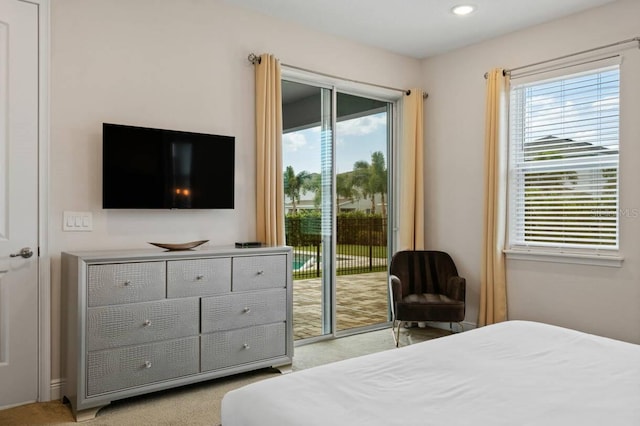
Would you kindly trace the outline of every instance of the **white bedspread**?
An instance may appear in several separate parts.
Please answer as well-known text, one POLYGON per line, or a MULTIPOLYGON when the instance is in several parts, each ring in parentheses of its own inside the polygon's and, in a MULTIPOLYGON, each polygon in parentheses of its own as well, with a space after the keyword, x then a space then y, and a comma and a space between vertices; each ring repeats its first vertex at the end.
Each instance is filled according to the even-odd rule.
POLYGON ((222 426, 263 426, 444 425, 544 425, 580 426, 591 425, 640 425, 640 346, 539 323, 520 321, 511 321, 400 348, 300 371, 255 383, 227 393, 222 402, 222 426))

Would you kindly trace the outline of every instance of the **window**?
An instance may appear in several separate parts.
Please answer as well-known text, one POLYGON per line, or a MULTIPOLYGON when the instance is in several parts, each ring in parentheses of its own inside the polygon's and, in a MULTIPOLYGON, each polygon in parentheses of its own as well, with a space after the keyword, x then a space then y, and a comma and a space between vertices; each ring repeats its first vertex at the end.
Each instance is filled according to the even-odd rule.
POLYGON ((568 75, 557 78, 517 84, 517 78, 512 83, 510 103, 509 182, 509 249, 559 249, 579 252, 601 250, 617 250, 619 242, 618 221, 619 101, 619 66, 611 67, 568 75))

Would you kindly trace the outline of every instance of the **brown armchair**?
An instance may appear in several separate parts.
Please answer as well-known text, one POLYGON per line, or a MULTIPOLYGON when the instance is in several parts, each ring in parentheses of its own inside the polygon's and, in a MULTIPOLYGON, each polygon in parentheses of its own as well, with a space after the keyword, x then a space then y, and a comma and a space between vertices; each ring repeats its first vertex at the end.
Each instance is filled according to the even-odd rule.
POLYGON ((412 251, 408 250, 398 252, 394 254, 391 261, 389 282, 392 305, 392 328, 396 345, 399 346, 399 335, 400 327, 406 322, 423 322, 427 321, 442 322, 459 323, 465 319, 465 302, 466 282, 465 278, 459 277, 456 267, 452 259, 447 253, 439 251, 412 251))

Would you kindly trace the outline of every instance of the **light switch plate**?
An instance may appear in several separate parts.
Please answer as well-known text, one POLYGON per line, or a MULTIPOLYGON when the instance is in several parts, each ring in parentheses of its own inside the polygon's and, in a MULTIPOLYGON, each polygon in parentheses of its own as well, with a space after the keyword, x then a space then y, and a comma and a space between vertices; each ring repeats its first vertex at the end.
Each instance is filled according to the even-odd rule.
POLYGON ((92 212, 86 212, 64 211, 63 214, 63 231, 70 231, 74 232, 91 231, 93 230, 92 223, 92 212))

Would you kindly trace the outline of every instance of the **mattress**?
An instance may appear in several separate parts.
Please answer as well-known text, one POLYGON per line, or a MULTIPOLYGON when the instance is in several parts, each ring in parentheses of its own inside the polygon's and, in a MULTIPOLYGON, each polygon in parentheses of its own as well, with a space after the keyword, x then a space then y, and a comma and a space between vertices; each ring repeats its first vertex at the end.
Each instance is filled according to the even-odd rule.
POLYGON ((523 321, 509 321, 454 335, 296 372, 254 383, 226 394, 222 401, 222 426, 401 425, 585 425, 640 425, 640 346, 545 324, 523 321))

